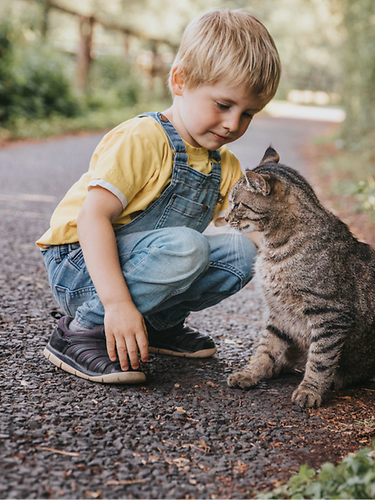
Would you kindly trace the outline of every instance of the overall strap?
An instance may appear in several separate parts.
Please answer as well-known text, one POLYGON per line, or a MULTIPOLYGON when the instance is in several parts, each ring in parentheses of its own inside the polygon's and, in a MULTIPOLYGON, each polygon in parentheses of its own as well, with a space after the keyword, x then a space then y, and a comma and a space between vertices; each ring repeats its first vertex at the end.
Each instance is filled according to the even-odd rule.
MULTIPOLYGON (((181 137, 175 128, 165 115, 159 112, 148 112, 140 115, 138 117, 146 116, 150 116, 156 120, 163 128, 166 134, 175 157, 175 162, 180 162, 187 163, 188 157, 185 145, 181 137)), ((221 156, 218 150, 210 151, 210 155, 214 162, 220 163, 221 159, 221 156)))
POLYGON ((212 150, 214 151, 210 151, 210 155, 214 162, 216 163, 220 163, 221 161, 221 155, 219 151, 217 150, 212 150))
POLYGON ((186 163, 187 165, 188 157, 185 145, 182 139, 177 131, 170 121, 162 113, 158 112, 147 112, 138 116, 140 117, 145 116, 149 116, 155 119, 162 127, 167 136, 169 143, 174 154, 175 162, 180 163, 186 163))

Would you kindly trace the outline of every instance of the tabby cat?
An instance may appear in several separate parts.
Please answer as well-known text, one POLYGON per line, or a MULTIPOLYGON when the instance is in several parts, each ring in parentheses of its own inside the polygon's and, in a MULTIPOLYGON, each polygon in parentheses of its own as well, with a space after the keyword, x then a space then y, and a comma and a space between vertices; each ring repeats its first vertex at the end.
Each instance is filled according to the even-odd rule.
POLYGON ((344 223, 321 205, 309 183, 295 170, 279 163, 279 156, 274 149, 268 148, 259 166, 246 172, 244 177, 235 184, 230 195, 230 209, 226 218, 230 225, 242 232, 261 231, 262 237, 256 263, 256 271, 269 312, 265 330, 251 362, 242 370, 230 375, 227 384, 245 389, 256 385, 261 379, 274 377, 285 371, 298 367, 305 368, 303 380, 292 395, 292 401, 302 407, 319 407, 326 391, 331 388, 340 389, 348 384, 360 382, 375 376, 375 251, 368 245, 357 240, 344 223))

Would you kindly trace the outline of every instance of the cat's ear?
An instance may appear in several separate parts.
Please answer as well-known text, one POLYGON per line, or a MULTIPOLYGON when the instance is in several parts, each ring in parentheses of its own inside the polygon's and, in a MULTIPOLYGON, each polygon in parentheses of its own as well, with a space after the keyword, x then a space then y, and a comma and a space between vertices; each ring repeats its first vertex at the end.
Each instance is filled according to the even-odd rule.
POLYGON ((278 163, 280 159, 279 155, 271 146, 269 147, 268 147, 260 163, 260 165, 262 165, 266 163, 278 163))
POLYGON ((271 189, 269 184, 266 180, 270 177, 267 175, 262 175, 258 174, 251 170, 247 170, 245 173, 245 177, 247 182, 248 189, 253 192, 259 193, 266 197, 270 193, 271 189))

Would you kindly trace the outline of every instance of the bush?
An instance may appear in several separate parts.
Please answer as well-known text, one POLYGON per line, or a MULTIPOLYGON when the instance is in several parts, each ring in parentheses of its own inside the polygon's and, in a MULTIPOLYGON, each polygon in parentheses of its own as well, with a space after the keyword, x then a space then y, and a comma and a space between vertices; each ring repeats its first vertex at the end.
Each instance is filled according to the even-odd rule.
MULTIPOLYGON (((258 494, 256 498, 261 499, 362 499, 375 498, 375 462, 372 456, 374 454, 368 449, 362 449, 356 454, 352 454, 342 460, 340 464, 336 466, 330 463, 325 463, 318 473, 313 469, 309 469, 307 465, 301 466, 298 474, 290 478, 287 484, 275 489, 272 493, 258 494)), ((374 449, 375 441, 373 441, 372 448, 374 449)))
POLYGON ((87 97, 87 104, 90 109, 101 109, 107 107, 119 107, 117 106, 131 107, 139 103, 142 99, 142 77, 133 66, 124 62, 123 57, 107 56, 101 56, 93 62, 90 72, 89 85, 89 89, 87 97))
MULTIPOLYGON (((375 4, 373 0, 344 0, 344 18, 343 23, 347 35, 345 47, 344 67, 345 71, 344 78, 345 83, 344 88, 343 101, 346 112, 346 119, 343 124, 342 131, 343 136, 348 146, 358 147, 366 137, 368 133, 372 133, 375 128, 375 33, 374 27, 375 17, 375 4)), ((374 145, 367 144, 374 151, 374 145)))
POLYGON ((375 217, 375 177, 371 176, 364 180, 360 181, 357 185, 356 191, 354 193, 358 198, 361 203, 362 208, 369 212, 374 219, 375 217))
POLYGON ((17 67, 18 92, 16 96, 15 105, 15 111, 18 116, 24 116, 30 118, 42 118, 57 114, 69 117, 80 114, 80 106, 77 97, 73 95, 70 83, 65 73, 66 71, 62 62, 54 52, 43 46, 38 47, 34 47, 23 50, 19 57, 17 67))
POLYGON ((2 21, 0 27, 0 122, 4 123, 11 122, 17 117, 22 117, 30 119, 37 119, 46 118, 56 114, 69 117, 78 115, 81 111, 79 101, 73 93, 66 71, 65 61, 56 52, 49 48, 38 44, 28 45, 23 45, 13 26, 7 21, 2 21))
POLYGON ((12 65, 13 49, 12 37, 13 31, 11 24, 6 21, 2 21, 0 25, 0 121, 7 121, 10 115, 13 98, 15 79, 12 65))

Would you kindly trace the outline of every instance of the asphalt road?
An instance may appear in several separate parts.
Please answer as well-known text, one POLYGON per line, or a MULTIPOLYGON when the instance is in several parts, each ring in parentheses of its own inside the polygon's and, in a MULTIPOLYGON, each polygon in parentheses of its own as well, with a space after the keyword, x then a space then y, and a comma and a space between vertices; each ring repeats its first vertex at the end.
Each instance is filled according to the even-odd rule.
MULTIPOLYGON (((0 427, 0 498, 251 498, 255 489, 271 488, 276 481, 284 480, 304 462, 318 468, 325 460, 336 461, 350 449, 356 449, 360 444, 350 432, 343 433, 339 417, 349 407, 354 418, 359 420, 364 409, 373 408, 374 385, 368 384, 365 388, 333 394, 322 409, 302 411, 292 405, 290 396, 302 377, 297 374, 261 383, 256 389, 246 392, 229 388, 225 380, 231 371, 242 366, 249 358, 262 329, 264 311, 256 283, 252 283, 237 295, 210 309, 191 315, 190 323, 212 334, 218 344, 218 353, 210 360, 186 360, 154 355, 144 367, 148 380, 143 387, 107 386, 91 383, 58 370, 43 357, 42 352, 56 323, 49 313, 57 307, 51 294, 42 260, 34 242, 47 228, 52 210, 66 191, 87 167, 91 154, 103 134, 59 138, 41 142, 17 143, 0 149, 0 382, 1 388, 0 427)), ((232 146, 246 169, 257 165, 270 142, 279 153, 283 162, 300 170, 308 177, 308 168, 302 148, 313 135, 325 133, 330 123, 260 116, 255 120, 246 136, 232 146)), ((366 432, 361 442, 368 440, 366 432)))

